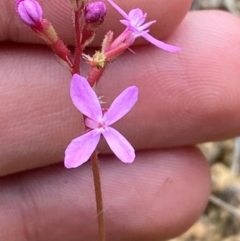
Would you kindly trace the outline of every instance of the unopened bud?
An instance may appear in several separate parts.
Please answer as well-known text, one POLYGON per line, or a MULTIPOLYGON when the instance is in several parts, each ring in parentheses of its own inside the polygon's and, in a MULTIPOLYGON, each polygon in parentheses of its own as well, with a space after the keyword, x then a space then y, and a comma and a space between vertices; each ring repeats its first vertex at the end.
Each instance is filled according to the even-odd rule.
POLYGON ((88 4, 85 9, 85 18, 86 22, 90 23, 103 22, 104 16, 106 15, 107 11, 106 5, 102 2, 95 2, 88 4))
POLYGON ((41 26, 43 11, 42 13, 42 9, 39 3, 35 0, 16 0, 16 8, 19 15, 22 21, 26 24, 32 27, 37 27, 41 26))

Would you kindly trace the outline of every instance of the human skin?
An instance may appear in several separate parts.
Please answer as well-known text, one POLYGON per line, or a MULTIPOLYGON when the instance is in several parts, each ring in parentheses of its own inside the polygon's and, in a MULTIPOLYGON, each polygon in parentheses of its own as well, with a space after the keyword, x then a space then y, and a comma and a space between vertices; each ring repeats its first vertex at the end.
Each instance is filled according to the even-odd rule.
MULTIPOLYGON (((138 86, 140 95, 138 103, 127 116, 114 125, 130 142, 136 150, 137 158, 133 164, 123 164, 111 153, 104 142, 99 145, 105 214, 108 241, 159 241, 179 235, 188 229, 202 213, 207 203, 211 187, 209 168, 206 160, 194 145, 201 142, 224 139, 240 135, 240 73, 239 69, 240 59, 240 19, 227 13, 216 11, 208 11, 187 13, 191 4, 191 0, 153 0, 131 1, 117 0, 118 4, 127 11, 138 6, 148 13, 148 20, 156 19, 157 23, 151 27, 151 34, 167 43, 183 47, 180 52, 173 54, 165 52, 140 40, 139 45, 132 48, 136 54, 128 52, 109 65, 97 88, 98 95, 103 95, 108 104, 125 88, 132 85, 138 86)), ((70 74, 58 64, 50 50, 21 22, 15 13, 13 1, 0 0, 1 11, 0 32, 0 99, 0 123, 1 127, 0 140, 0 227, 0 240, 17 241, 62 241, 97 240, 95 204, 90 162, 85 164, 78 169, 66 170, 63 165, 64 151, 69 142, 80 134, 83 129, 81 115, 72 104, 69 94, 69 86, 70 74)), ((62 39, 69 45, 73 45, 71 18, 67 0, 40 1, 43 7, 45 16, 53 23, 62 39)), ((104 33, 110 29, 119 34, 123 27, 118 23, 119 15, 109 5, 109 15, 94 44, 98 46, 104 33)))

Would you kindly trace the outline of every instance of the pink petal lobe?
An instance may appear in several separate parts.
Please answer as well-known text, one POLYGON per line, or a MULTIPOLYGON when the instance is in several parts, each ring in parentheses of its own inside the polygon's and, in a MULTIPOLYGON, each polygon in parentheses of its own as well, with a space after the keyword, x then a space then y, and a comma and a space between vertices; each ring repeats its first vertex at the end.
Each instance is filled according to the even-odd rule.
POLYGON ((128 20, 129 18, 128 19, 128 14, 115 3, 111 0, 107 0, 112 6, 112 7, 116 9, 116 11, 118 11, 124 18, 128 20))
POLYGON ((135 151, 129 142, 116 130, 110 127, 109 127, 104 131, 103 130, 102 134, 105 138, 109 146, 114 153, 122 162, 127 163, 131 163, 134 161, 135 157, 135 151))
POLYGON ((115 99, 110 107, 106 113, 104 114, 103 119, 104 120, 106 125, 110 125, 117 121, 129 112, 136 102, 137 102, 138 98, 138 88, 135 86, 131 86, 126 89, 115 99))
POLYGON ((129 12, 128 17, 129 15, 129 19, 134 26, 139 26, 144 22, 146 18, 146 14, 143 14, 142 10, 138 8, 137 9, 133 9, 129 12))
POLYGON ((154 45, 157 46, 157 47, 169 52, 176 52, 180 50, 181 50, 181 48, 176 46, 166 44, 163 42, 156 39, 147 33, 143 33, 141 36, 154 45))
POLYGON ((148 22, 143 25, 142 26, 137 29, 139 30, 143 30, 147 29, 154 23, 156 23, 156 20, 154 20, 149 22, 148 22))
POLYGON ((120 20, 121 23, 127 27, 132 27, 131 22, 130 22, 127 20, 120 20))
POLYGON ((95 149, 100 139, 101 133, 97 130, 93 130, 91 131, 86 133, 77 138, 73 139, 72 141, 68 146, 65 152, 64 164, 66 168, 75 168, 81 165, 87 161, 89 161, 88 160, 95 149))
POLYGON ((86 116, 96 121, 102 116, 102 110, 100 105, 99 100, 96 94, 89 84, 87 80, 83 77, 77 74, 74 74, 71 81, 70 92, 70 93, 73 103, 80 112, 86 116))

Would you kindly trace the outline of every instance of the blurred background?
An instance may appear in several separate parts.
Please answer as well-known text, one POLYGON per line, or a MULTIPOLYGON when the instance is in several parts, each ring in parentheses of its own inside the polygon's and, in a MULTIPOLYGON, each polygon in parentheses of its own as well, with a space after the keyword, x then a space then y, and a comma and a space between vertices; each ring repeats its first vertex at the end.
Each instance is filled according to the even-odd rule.
MULTIPOLYGON (((188 231, 180 237, 170 241, 240 241, 240 137, 222 142, 206 143, 199 146, 209 161, 211 167, 213 186, 212 194, 209 200, 209 204, 204 213, 197 223, 188 231)), ((240 0, 195 0, 192 6, 192 10, 217 9, 228 11, 240 17, 240 0)))

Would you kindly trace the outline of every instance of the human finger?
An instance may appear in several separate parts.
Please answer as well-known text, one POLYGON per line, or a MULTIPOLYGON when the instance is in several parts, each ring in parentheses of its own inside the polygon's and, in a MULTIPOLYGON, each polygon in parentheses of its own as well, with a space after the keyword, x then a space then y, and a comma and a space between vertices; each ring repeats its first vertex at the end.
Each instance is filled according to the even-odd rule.
MULTIPOLYGON (((176 54, 165 53, 154 47, 144 46, 134 49, 136 54, 127 53, 110 65, 97 88, 99 95, 104 95, 104 100, 109 106, 112 100, 125 88, 131 85, 136 85, 139 89, 139 101, 130 113, 114 126, 133 144, 136 149, 149 149, 161 147, 178 146, 213 140, 229 138, 240 134, 239 123, 239 82, 240 74, 237 70, 239 62, 240 47, 237 45, 240 39, 239 29, 240 23, 239 19, 226 13, 206 11, 208 12, 191 13, 172 37, 182 46, 182 51, 176 54), (222 61, 223 57, 229 61, 222 61)), ((2 45, 0 59, 0 68, 1 83, 0 87, 1 99, 0 111, 1 115, 0 158, 0 171, 1 175, 31 168, 42 166, 61 161, 64 156, 64 150, 71 140, 83 132, 80 113, 73 107, 69 95, 69 83, 70 75, 63 69, 56 62, 50 51, 41 47, 28 46, 2 45)), ((106 152, 106 145, 99 148, 100 152, 106 152)))
MULTIPOLYGON (((181 234, 193 224, 201 214, 207 203, 211 185, 208 165, 205 159, 196 148, 185 148, 140 152, 135 163, 131 164, 122 164, 114 156, 100 156, 102 182, 104 201, 104 212, 106 220, 106 228, 108 240, 120 241, 129 240, 135 241, 165 240, 181 234)), ((97 234, 97 223, 90 163, 86 163, 81 168, 69 170, 65 169, 62 164, 12 175, 0 178, 0 234, 1 240, 17 240, 21 241, 34 240, 44 241, 85 240, 96 240, 97 234)))
MULTIPOLYGON (((157 22, 151 29, 151 33, 156 37, 162 38, 168 35, 181 22, 191 5, 192 0, 183 0, 179 1, 171 0, 166 1, 164 0, 152 0, 150 5, 148 0, 139 1, 135 0, 129 1, 119 0, 115 2, 121 6, 127 13, 133 8, 141 8, 148 14, 148 18, 152 20, 156 18, 157 22)), ((0 41, 10 41, 26 43, 42 43, 28 27, 23 24, 17 15, 15 9, 15 1, 10 1, 0 0, 1 11, 0 32, 0 41)), ((70 45, 74 44, 72 21, 72 15, 69 4, 69 1, 63 0, 54 0, 50 1, 46 0, 38 0, 44 11, 44 17, 50 20, 61 38, 63 39, 66 44, 70 45)), ((94 45, 99 45, 102 41, 104 35, 108 30, 113 30, 116 36, 123 30, 123 26, 119 23, 120 15, 108 4, 108 11, 109 13, 103 26, 98 33, 97 38, 94 45)))

